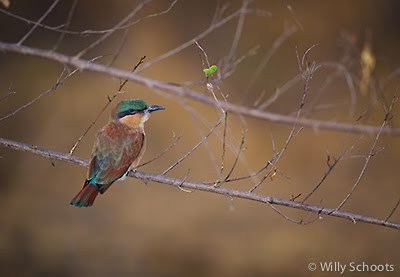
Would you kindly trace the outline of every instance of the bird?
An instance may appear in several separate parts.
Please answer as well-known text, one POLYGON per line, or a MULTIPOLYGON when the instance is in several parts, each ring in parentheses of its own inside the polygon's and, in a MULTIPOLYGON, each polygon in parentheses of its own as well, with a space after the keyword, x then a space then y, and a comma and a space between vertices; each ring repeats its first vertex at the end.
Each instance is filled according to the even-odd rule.
POLYGON ((154 105, 148 106, 144 100, 138 99, 131 99, 119 102, 112 110, 109 122, 97 132, 88 169, 86 178, 82 189, 72 200, 70 204, 77 207, 88 207, 92 206, 98 193, 103 194, 115 181, 120 180, 126 177, 130 170, 137 166, 141 159, 145 150, 145 138, 144 123, 149 119, 152 112, 166 109, 162 106, 154 105))

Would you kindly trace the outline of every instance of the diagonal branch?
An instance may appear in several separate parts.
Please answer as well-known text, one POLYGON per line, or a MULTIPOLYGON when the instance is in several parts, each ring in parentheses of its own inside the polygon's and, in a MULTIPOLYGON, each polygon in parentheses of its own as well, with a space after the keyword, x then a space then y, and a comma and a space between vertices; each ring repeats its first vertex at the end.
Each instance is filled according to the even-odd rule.
MULTIPOLYGON (((293 125, 296 121, 296 117, 269 112, 241 105, 237 105, 229 102, 216 102, 213 98, 186 88, 181 87, 168 83, 140 76, 126 71, 103 65, 91 63, 87 60, 77 58, 47 50, 43 50, 36 48, 10 43, 0 42, 0 50, 40 57, 66 64, 72 65, 80 69, 100 73, 105 75, 129 80, 136 83, 141 84, 151 89, 156 89, 168 92, 182 97, 186 97, 205 104, 216 107, 220 107, 226 111, 271 122, 293 125)), ((353 133, 359 133, 376 134, 380 131, 380 127, 369 125, 357 125, 332 121, 327 121, 304 118, 299 118, 297 121, 299 125, 317 130, 329 130, 353 133)), ((395 135, 400 137, 400 128, 395 128, 386 127, 381 130, 381 134, 395 135)))
MULTIPOLYGON (((236 198, 254 201, 266 204, 271 204, 288 207, 300 210, 312 212, 321 215, 326 215, 349 220, 353 222, 360 222, 388 227, 389 228, 400 230, 400 222, 389 222, 384 219, 376 218, 348 212, 340 211, 335 209, 316 206, 269 196, 253 193, 246 191, 236 190, 220 187, 217 188, 213 186, 198 182, 194 182, 190 181, 167 177, 160 174, 155 174, 138 171, 130 171, 129 176, 146 181, 150 181, 163 184, 189 189, 208 192, 236 198)), ((6 139, 0 137, 0 145, 6 148, 9 148, 20 151, 29 152, 41 156, 65 162, 76 164, 80 166, 87 167, 88 165, 88 161, 81 158, 64 153, 49 150, 44 148, 40 148, 34 145, 19 142, 6 139)))

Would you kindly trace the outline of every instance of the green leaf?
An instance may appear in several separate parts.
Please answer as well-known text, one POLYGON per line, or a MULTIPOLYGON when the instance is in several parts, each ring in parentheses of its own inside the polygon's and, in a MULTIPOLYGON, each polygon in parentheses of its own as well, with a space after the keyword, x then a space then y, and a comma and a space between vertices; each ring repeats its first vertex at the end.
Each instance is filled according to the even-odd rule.
POLYGON ((218 70, 218 67, 215 65, 213 65, 208 68, 203 69, 204 74, 205 72, 206 77, 208 77, 214 73, 218 70))

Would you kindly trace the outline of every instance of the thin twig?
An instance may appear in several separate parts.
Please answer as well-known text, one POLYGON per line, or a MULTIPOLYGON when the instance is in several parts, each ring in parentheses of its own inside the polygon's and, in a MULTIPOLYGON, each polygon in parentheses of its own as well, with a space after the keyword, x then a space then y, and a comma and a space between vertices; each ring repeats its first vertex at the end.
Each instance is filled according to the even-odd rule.
POLYGON ((81 36, 105 34, 110 32, 114 32, 116 30, 122 30, 127 29, 140 22, 146 19, 165 14, 169 12, 178 1, 179 0, 174 0, 167 9, 163 10, 163 11, 148 15, 142 18, 140 18, 134 21, 116 28, 116 27, 106 29, 98 30, 90 30, 78 31, 68 30, 64 29, 67 24, 63 24, 58 26, 51 26, 32 20, 26 18, 12 13, 3 9, 0 9, 0 12, 14 18, 24 22, 30 25, 36 25, 41 28, 55 32, 62 33, 70 35, 77 35, 81 36))
POLYGON ((224 111, 224 125, 223 134, 222 151, 221 158, 220 175, 222 176, 224 168, 225 163, 226 145, 226 141, 227 125, 228 113, 224 111))
POLYGON ((275 40, 270 48, 266 54, 261 59, 256 69, 249 82, 246 92, 248 92, 260 75, 271 58, 286 40, 298 30, 297 26, 296 25, 292 25, 291 27, 287 29, 275 40))
POLYGON ((286 1, 282 0, 282 2, 286 7, 291 15, 294 21, 301 30, 305 30, 304 29, 301 23, 298 19, 296 15, 295 14, 293 7, 289 4, 286 3, 286 1))
POLYGON ((195 41, 195 43, 198 48, 199 52, 199 56, 202 62, 203 68, 207 67, 208 69, 211 66, 209 61, 208 56, 206 52, 202 46, 200 45, 198 41, 195 41), (202 55, 202 54, 204 55, 204 60, 202 55))
POLYGON ((297 111, 297 116, 290 133, 282 149, 279 153, 274 161, 272 166, 268 172, 260 179, 258 183, 253 186, 250 190, 250 192, 255 191, 276 168, 277 164, 283 155, 292 139, 294 137, 303 129, 301 128, 296 132, 297 125, 304 106, 306 97, 309 89, 309 83, 313 77, 314 74, 317 67, 315 62, 309 65, 305 65, 306 56, 315 45, 313 45, 305 51, 302 58, 301 63, 296 50, 299 63, 299 69, 302 74, 304 82, 303 94, 302 95, 301 102, 297 111))
POLYGON ((217 22, 212 22, 210 26, 204 31, 191 39, 181 44, 177 47, 168 51, 167 52, 152 60, 148 62, 142 66, 140 71, 139 72, 148 68, 162 61, 163 60, 168 58, 180 52, 190 46, 194 44, 198 41, 205 37, 215 30, 221 27, 238 16, 242 13, 242 9, 240 9, 222 19, 217 22))
POLYGON ((315 192, 315 191, 319 189, 319 188, 322 184, 327 178, 336 166, 342 159, 343 161, 344 156, 354 148, 354 145, 353 145, 347 149, 337 158, 333 157, 333 163, 330 163, 330 155, 328 155, 327 161, 328 169, 323 176, 319 182, 312 190, 309 194, 305 196, 305 197, 301 202, 301 203, 305 203, 315 192))
POLYGON ((351 190, 346 196, 336 209, 339 211, 348 200, 351 196, 360 183, 365 173, 371 158, 376 155, 375 148, 382 132, 382 131, 387 124, 391 118, 391 113, 394 106, 398 99, 399 98, 395 97, 392 102, 385 114, 385 117, 378 133, 377 133, 373 143, 370 149, 369 153, 365 159, 364 165, 358 177, 351 190))
MULTIPOLYGON (((70 24, 74 13, 78 2, 78 0, 74 0, 74 2, 73 2, 67 17, 66 23, 64 24, 63 29, 67 29, 68 28, 70 24)), ((59 37, 56 43, 52 49, 54 51, 56 51, 64 38, 66 34, 65 32, 62 32, 59 37)))
MULTIPOLYGON (((179 103, 182 108, 183 106, 185 110, 189 112, 190 115, 194 125, 197 129, 201 138, 205 136, 205 134, 201 127, 200 122, 201 122, 205 125, 203 126, 208 126, 208 122, 204 122, 206 121, 203 116, 196 111, 185 99, 174 97, 172 97, 173 100, 179 103)), ((217 159, 207 139, 204 143, 205 149, 206 147, 207 152, 216 174, 218 177, 219 171, 217 159)), ((214 133, 218 134, 216 129, 214 133)))
POLYGON ((2 96, 0 98, 0 102, 4 100, 10 96, 16 94, 16 92, 12 90, 11 89, 11 85, 10 87, 7 93, 6 93, 2 96))
MULTIPOLYGON (((222 182, 220 180, 213 185, 217 187, 220 186, 224 183, 228 181, 236 166, 239 159, 241 153, 243 149, 243 147, 245 140, 246 131, 242 131, 242 137, 240 145, 234 162, 230 170, 222 182)), ((222 172, 221 173, 222 175, 222 172)))
POLYGON ((292 87, 301 81, 302 81, 302 75, 303 74, 299 73, 291 79, 281 86, 277 88, 274 94, 268 99, 262 103, 259 107, 260 110, 263 110, 270 106, 271 104, 275 103, 278 99, 280 97, 284 94, 292 87))
POLYGON ((159 153, 153 158, 136 166, 134 169, 136 169, 142 167, 151 163, 163 156, 166 153, 178 143, 178 141, 183 137, 180 135, 165 149, 161 152, 159 153))
MULTIPOLYGON (((252 56, 256 55, 258 50, 261 47, 258 45, 256 45, 247 50, 246 52, 239 57, 233 60, 229 63, 227 64, 223 64, 223 67, 217 73, 217 78, 214 79, 217 83, 227 78, 233 74, 240 63, 241 63, 246 59, 251 56, 252 56)), ((223 62, 218 62, 221 63, 223 62)))
MULTIPOLYGON (((219 101, 214 91, 214 86, 211 81, 212 80, 212 76, 207 76, 206 79, 205 87, 207 91, 211 92, 212 95, 219 108, 222 115, 223 117, 225 113, 225 112, 223 108, 219 105, 219 101)), ((199 49, 199 53, 200 59, 201 59, 203 64, 203 68, 204 68, 206 64, 208 68, 209 66, 210 68, 210 64, 207 53, 206 52, 202 46, 196 41, 195 43, 198 49, 199 49), (205 61, 203 59, 202 53, 204 55, 205 61)), ((225 102, 227 102, 225 95, 221 92, 220 93, 225 102)), ((219 90, 219 88, 217 85, 217 89, 219 90)))
POLYGON ((308 105, 309 112, 305 112, 305 114, 311 112, 315 105, 318 101, 322 95, 322 92, 325 92, 330 83, 333 83, 333 81, 342 75, 346 81, 350 96, 350 107, 349 112, 351 116, 353 116, 355 107, 357 100, 357 95, 352 75, 346 67, 346 66, 340 63, 334 62, 325 62, 320 64, 321 68, 326 68, 326 67, 335 69, 335 71, 328 76, 316 92, 313 98, 308 105))
POLYGON ((234 58, 235 54, 237 50, 242 33, 245 19, 246 15, 245 11, 246 11, 249 4, 250 4, 251 0, 243 0, 242 2, 241 11, 242 11, 239 17, 235 33, 231 47, 229 52, 226 58, 226 64, 227 64, 231 63, 234 58))
POLYGON ((23 36, 17 44, 20 45, 22 45, 25 40, 31 35, 38 26, 49 14, 55 7, 58 3, 61 0, 55 0, 52 4, 46 11, 39 19, 39 20, 35 22, 34 26, 23 36))
POLYGON ((0 118, 0 122, 11 117, 15 115, 19 112, 27 108, 36 102, 44 96, 52 92, 58 88, 62 83, 78 71, 80 69, 76 69, 67 75, 66 77, 62 78, 66 70, 66 68, 64 68, 62 72, 58 78, 55 84, 54 84, 47 90, 43 92, 34 98, 30 101, 16 109, 12 112, 0 118))
POLYGON ((214 131, 222 122, 222 118, 220 118, 217 122, 203 138, 190 150, 183 156, 177 161, 163 172, 162 175, 165 175, 180 163, 184 160, 198 148, 214 131))
POLYGON ((12 112, 0 118, 0 121, 7 119, 15 115, 19 112, 27 108, 36 102, 44 96, 52 92, 58 88, 61 85, 69 78, 78 71, 80 69, 76 69, 68 74, 66 77, 62 78, 62 77, 66 71, 65 67, 62 72, 58 78, 55 84, 53 85, 47 90, 43 92, 34 98, 32 100, 21 106, 12 112))
POLYGON ((275 212, 286 220, 292 223, 298 224, 300 225, 304 225, 303 222, 303 220, 296 220, 291 218, 282 212, 280 210, 270 203, 267 203, 270 208, 275 212))
POLYGON ((118 46, 114 54, 113 53, 113 58, 111 60, 107 65, 110 66, 112 66, 118 58, 121 53, 124 46, 126 44, 129 32, 129 29, 125 29, 121 38, 118 46))
POLYGON ((187 172, 181 183, 178 187, 181 191, 188 193, 190 193, 192 192, 188 190, 183 188, 182 187, 187 179, 188 176, 190 172, 190 167, 187 171, 187 172))
MULTIPOLYGON (((227 183, 231 182, 235 182, 248 179, 253 178, 257 176, 266 169, 267 169, 269 165, 272 165, 272 163, 277 156, 278 155, 274 155, 268 162, 259 169, 256 171, 248 175, 244 176, 236 177, 237 178, 228 179, 225 181, 223 182, 227 183)), ((207 182, 207 184, 214 184, 215 186, 215 182, 207 182)))
POLYGON ((152 0, 143 0, 138 4, 134 10, 133 10, 123 19, 112 28, 112 31, 106 33, 87 47, 79 52, 75 57, 78 58, 82 57, 82 56, 95 47, 101 43, 109 37, 115 32, 119 30, 117 29, 122 26, 131 20, 145 5, 151 1, 152 0))
POLYGON ((392 210, 386 218, 385 221, 388 222, 391 217, 397 209, 399 207, 400 203, 400 197, 399 199, 395 205, 392 210))

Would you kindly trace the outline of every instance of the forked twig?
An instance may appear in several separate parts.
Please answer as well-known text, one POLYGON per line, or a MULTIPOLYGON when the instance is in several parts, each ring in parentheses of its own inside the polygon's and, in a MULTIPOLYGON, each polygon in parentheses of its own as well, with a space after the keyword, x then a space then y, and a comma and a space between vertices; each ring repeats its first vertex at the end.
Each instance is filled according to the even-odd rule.
MULTIPOLYGON (((246 131, 242 131, 242 137, 240 145, 237 153, 236 156, 235 160, 230 170, 222 182, 219 180, 216 182, 215 182, 214 186, 217 187, 221 186, 224 183, 228 181, 236 166, 239 159, 240 155, 243 150, 243 147, 245 140, 246 131)), ((221 173, 222 175, 222 172, 221 173)))
POLYGON ((365 173, 371 158, 376 155, 375 148, 380 137, 381 133, 383 129, 388 123, 391 118, 391 113, 394 106, 398 100, 399 99, 398 97, 394 97, 389 107, 385 112, 385 116, 379 132, 377 133, 373 143, 370 149, 369 153, 365 159, 364 165, 358 177, 351 190, 346 196, 341 203, 337 206, 336 210, 340 210, 343 206, 346 203, 353 193, 358 186, 365 173))
POLYGON ((354 145, 353 145, 347 149, 337 158, 333 157, 333 163, 330 162, 330 155, 328 155, 327 161, 328 169, 323 176, 319 182, 312 190, 309 194, 305 196, 305 197, 301 202, 301 203, 305 203, 319 188, 322 184, 327 178, 336 166, 342 159, 343 161, 344 156, 354 148, 354 145))
POLYGON ((313 77, 315 72, 318 67, 317 67, 315 63, 305 65, 306 55, 317 45, 313 45, 306 50, 300 62, 300 59, 297 51, 296 50, 299 65, 299 69, 302 74, 304 82, 303 94, 302 95, 301 102, 297 111, 296 121, 294 123, 290 133, 282 149, 279 153, 274 161, 272 166, 270 170, 260 179, 258 183, 253 186, 250 190, 250 192, 255 191, 276 168, 276 166, 283 154, 286 150, 293 137, 295 137, 302 129, 301 127, 296 133, 296 130, 301 113, 305 104, 305 100, 309 89, 309 83, 313 77))

